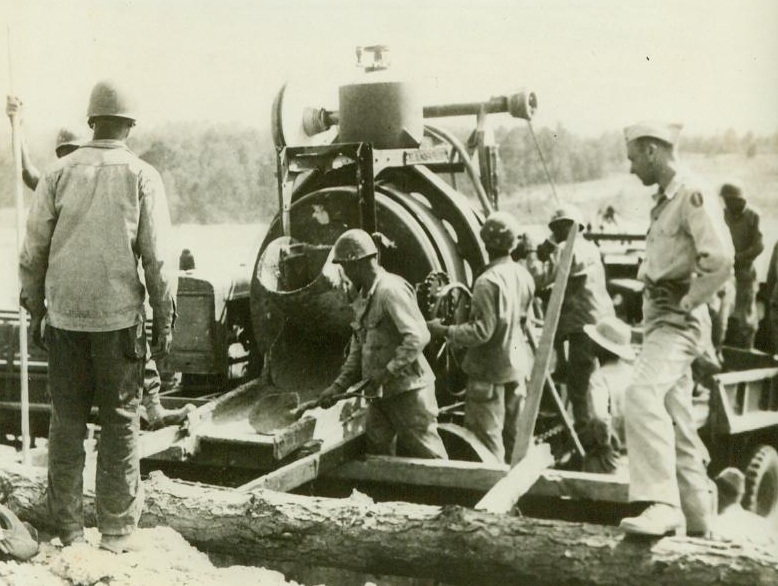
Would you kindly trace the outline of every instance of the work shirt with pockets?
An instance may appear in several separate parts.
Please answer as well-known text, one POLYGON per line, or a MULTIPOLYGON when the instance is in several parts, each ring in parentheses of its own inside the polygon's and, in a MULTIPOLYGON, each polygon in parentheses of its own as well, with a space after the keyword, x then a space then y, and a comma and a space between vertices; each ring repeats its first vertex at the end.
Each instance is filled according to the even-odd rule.
MULTIPOLYGON (((596 245, 579 234, 573 245, 573 257, 570 272, 557 328, 556 339, 563 340, 567 335, 578 332, 582 332, 585 325, 597 323, 601 318, 614 315, 615 313, 612 300, 607 290, 605 272, 600 252, 596 245)), ((556 277, 558 264, 565 244, 556 243, 552 238, 548 240, 555 247, 546 263, 536 262, 528 265, 538 289, 543 289, 553 284, 556 277)))
POLYGON ((382 397, 390 397, 407 391, 420 389, 434 383, 435 378, 432 369, 423 354, 424 347, 429 343, 430 335, 423 316, 418 306, 414 290, 402 277, 388 272, 379 266, 377 275, 369 291, 359 291, 353 305, 355 318, 352 324, 353 333, 350 343, 348 355, 335 384, 345 389, 362 379, 374 378, 387 370, 390 376, 383 386, 382 397))
POLYGON ((449 326, 445 338, 454 345, 468 348, 461 366, 471 379, 496 384, 522 381, 528 377, 531 366, 531 354, 524 330, 524 324, 535 290, 533 278, 525 268, 507 256, 495 260, 488 265, 476 280, 474 285, 469 320, 463 324, 449 326))
POLYGON ((651 212, 651 222, 647 238, 645 259, 639 270, 638 277, 650 285, 666 283, 672 287, 679 285, 686 291, 693 308, 707 302, 725 283, 731 277, 733 270, 734 250, 730 234, 717 198, 703 195, 702 191, 689 175, 677 172, 663 193, 653 195, 656 203, 651 212))
POLYGON ((170 329, 174 316, 174 301, 176 282, 170 242, 170 216, 160 173, 136 156, 122 141, 102 139, 92 141, 57 161, 39 182, 28 217, 26 235, 20 258, 21 301, 32 312, 47 312, 47 318, 52 326, 65 330, 95 332, 120 330, 140 323, 144 317, 145 289, 138 272, 140 259, 157 330, 170 329))

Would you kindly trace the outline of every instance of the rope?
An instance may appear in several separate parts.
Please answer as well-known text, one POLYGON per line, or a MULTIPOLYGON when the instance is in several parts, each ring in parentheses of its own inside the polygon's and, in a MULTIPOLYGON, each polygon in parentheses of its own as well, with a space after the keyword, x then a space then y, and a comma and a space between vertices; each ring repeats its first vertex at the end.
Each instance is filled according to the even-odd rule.
POLYGON ((556 207, 560 205, 560 201, 556 189, 553 179, 551 175, 544 156, 533 127, 531 121, 527 119, 527 124, 536 149, 551 188, 556 207))

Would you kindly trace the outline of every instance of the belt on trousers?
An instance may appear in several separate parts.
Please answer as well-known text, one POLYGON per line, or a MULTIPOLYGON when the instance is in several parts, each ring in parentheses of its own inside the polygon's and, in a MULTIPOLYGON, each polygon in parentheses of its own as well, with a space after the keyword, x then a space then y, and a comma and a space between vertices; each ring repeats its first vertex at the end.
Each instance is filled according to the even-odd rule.
POLYGON ((645 279, 645 292, 650 299, 679 299, 689 292, 690 285, 690 281, 680 280, 665 280, 653 281, 649 279, 645 279))

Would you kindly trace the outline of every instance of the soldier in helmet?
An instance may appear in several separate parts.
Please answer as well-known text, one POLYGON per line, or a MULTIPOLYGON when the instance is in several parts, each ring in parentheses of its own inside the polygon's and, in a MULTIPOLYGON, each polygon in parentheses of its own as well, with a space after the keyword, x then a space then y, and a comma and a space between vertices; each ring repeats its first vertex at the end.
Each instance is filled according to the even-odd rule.
POLYGON ((443 336, 449 343, 467 348, 462 367, 468 376, 465 398, 465 426, 502 462, 510 457, 516 433, 515 427, 521 402, 526 394, 526 381, 531 369, 531 353, 525 334, 524 327, 535 289, 532 277, 526 269, 511 258, 511 252, 518 244, 519 230, 515 217, 506 212, 497 210, 488 217, 481 229, 480 235, 491 261, 474 282, 473 295, 469 320, 460 325, 443 325, 438 318, 427 323, 433 336, 443 336))
MULTIPOLYGON (((183 407, 171 410, 165 408, 161 403, 159 394, 163 384, 156 364, 149 354, 144 371, 144 382, 143 405, 146 419, 150 429, 155 429, 170 425, 177 425, 183 423, 187 416, 195 407, 191 404, 187 404, 183 407)), ((58 133, 56 141, 55 152, 57 158, 62 158, 79 148, 85 141, 68 128, 62 128, 58 133)), ((24 140, 22 140, 22 174, 25 185, 35 192, 40 179, 40 174, 37 168, 32 162, 27 150, 24 140)), ((17 97, 8 95, 6 112, 10 118, 17 116, 22 121, 22 101, 17 97)), ((45 343, 41 336, 45 327, 33 323, 32 336, 35 344, 45 350, 45 343)))
POLYGON ((739 182, 733 180, 723 184, 720 189, 720 195, 725 204, 724 217, 731 234, 735 251, 735 261, 734 268, 736 289, 734 307, 731 319, 733 323, 729 331, 729 341, 734 346, 745 349, 753 348, 758 321, 756 305, 756 298, 758 283, 754 262, 764 249, 763 238, 760 228, 760 214, 755 208, 747 203, 743 187, 739 182))
MULTIPOLYGON (((596 245, 578 235, 574 244, 573 258, 555 338, 555 344, 562 368, 575 423, 578 428, 585 427, 589 418, 590 408, 587 397, 590 376, 596 365, 595 346, 584 330, 584 326, 597 324, 603 318, 615 315, 613 304, 606 288, 605 272, 600 253, 596 245), (567 357, 563 350, 567 341, 567 357)), ((564 205, 554 212, 548 224, 552 234, 547 240, 537 247, 537 260, 528 264, 539 291, 552 285, 556 277, 558 262, 570 229, 584 230, 585 226, 580 212, 574 205, 564 205)))
POLYGON ((630 476, 629 499, 647 505, 639 516, 622 519, 621 527, 626 533, 655 536, 677 531, 685 525, 688 534, 708 534, 714 512, 712 488, 704 467, 707 456, 693 424, 691 364, 710 344, 710 320, 706 302, 730 279, 734 262, 734 249, 717 198, 705 194, 694 179, 680 168, 674 152, 681 125, 648 122, 628 127, 625 132, 630 170, 645 186, 658 185, 646 246, 645 260, 640 267, 638 276, 645 284, 643 300, 643 344, 635 365, 632 381, 624 396, 624 412, 630 476))
POLYGON ((422 352, 430 337, 413 288, 402 278, 386 271, 379 265, 377 248, 370 235, 361 229, 349 229, 340 236, 333 246, 333 262, 340 265, 345 275, 356 289, 355 316, 348 355, 335 382, 322 393, 326 397, 335 397, 360 380, 371 380, 367 394, 374 396, 368 408, 366 431, 369 452, 388 455, 396 453, 419 458, 448 458, 437 428, 437 405, 434 386, 434 375, 422 352))
POLYGON ((48 510, 63 545, 84 540, 83 495, 84 442, 91 405, 98 406, 101 435, 98 451, 95 501, 102 548, 119 553, 136 546, 131 537, 137 525, 143 503, 138 451, 139 413, 146 350, 144 297, 147 288, 153 313, 151 354, 155 359, 167 355, 175 312, 175 275, 169 243, 170 218, 160 174, 130 151, 125 143, 137 117, 127 92, 111 81, 97 82, 90 96, 87 116, 94 138, 69 155, 59 160, 41 177, 28 217, 26 236, 20 257, 21 301, 32 317, 33 331, 47 317, 46 341, 49 349, 49 386, 52 409, 49 438, 48 510), (139 278, 139 263, 143 267, 145 287, 139 278))

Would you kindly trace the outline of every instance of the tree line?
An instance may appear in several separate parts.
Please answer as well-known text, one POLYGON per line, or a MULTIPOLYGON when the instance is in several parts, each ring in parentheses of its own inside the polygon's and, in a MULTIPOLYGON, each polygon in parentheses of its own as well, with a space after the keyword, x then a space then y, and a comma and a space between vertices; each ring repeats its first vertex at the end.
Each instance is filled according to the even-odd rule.
MULTIPOLYGON (((277 210, 276 155, 269 131, 224 124, 198 123, 174 123, 132 137, 130 145, 136 153, 160 171, 166 188, 174 223, 244 223, 270 220, 277 210)), ((500 189, 507 194, 522 188, 547 182, 546 174, 535 144, 539 145, 550 173, 556 183, 582 182, 603 178, 613 171, 625 168, 625 147, 621 131, 611 131, 594 138, 580 136, 561 126, 535 129, 535 138, 527 125, 500 127, 495 130, 501 164, 500 189)), ((730 129, 714 135, 685 137, 680 145, 681 151, 712 156, 723 154, 740 154, 749 157, 769 153, 778 153, 778 131, 770 135, 758 136, 751 132, 740 134, 730 129)), ((0 207, 14 206, 14 183, 12 153, 7 148, 0 150, 0 207)), ((43 167, 53 160, 53 143, 48 150, 32 148, 31 156, 43 167)))

